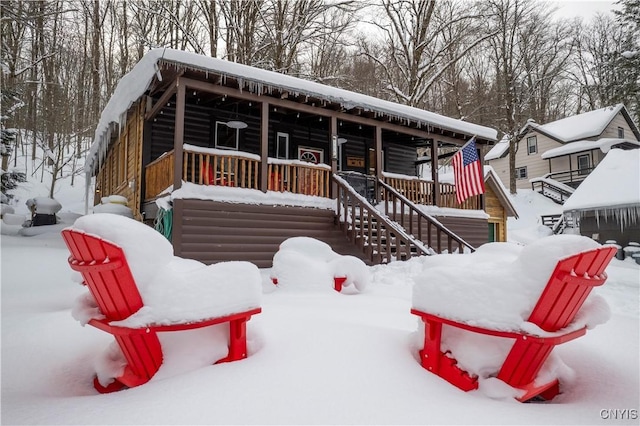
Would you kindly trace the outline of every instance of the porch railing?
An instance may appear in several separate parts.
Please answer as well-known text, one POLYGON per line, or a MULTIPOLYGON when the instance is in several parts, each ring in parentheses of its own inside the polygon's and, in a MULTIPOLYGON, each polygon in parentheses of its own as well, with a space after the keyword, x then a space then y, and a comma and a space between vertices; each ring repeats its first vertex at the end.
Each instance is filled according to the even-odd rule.
POLYGON ((325 165, 319 165, 292 160, 280 160, 269 157, 268 164, 268 190, 282 192, 286 192, 323 197, 329 197, 330 193, 330 176, 331 168, 325 165))
POLYGON ((575 188, 596 168, 594 167, 588 167, 575 170, 568 170, 557 172, 548 173, 542 177, 546 178, 550 178, 575 188))
POLYGON ((259 189, 259 166, 260 160, 257 155, 234 151, 214 150, 200 151, 196 149, 184 149, 183 162, 183 181, 204 185, 215 185, 254 189, 259 189))
MULTIPOLYGON (((183 160, 182 181, 203 185, 215 185, 254 189, 259 189, 260 159, 257 155, 248 153, 201 148, 184 145, 183 160)), ((317 165, 299 161, 270 159, 268 163, 268 175, 267 190, 285 192, 324 197, 330 197, 330 167, 325 165, 317 165)), ((145 167, 145 199, 149 200, 161 194, 173 183, 174 171, 174 150, 165 153, 145 167)))
POLYGON ((165 153, 155 160, 147 165, 145 169, 145 199, 152 199, 159 195, 173 183, 174 169, 174 151, 165 152, 165 153))
POLYGON ((384 200, 384 211, 387 216, 402 226, 408 233, 429 246, 438 253, 462 253, 475 251, 475 248, 459 236, 442 224, 436 219, 420 210, 418 206, 403 195, 396 189, 384 182, 380 181, 379 186, 383 195, 384 200))
POLYGON ((416 178, 393 176, 384 176, 383 181, 395 189, 402 195, 415 204, 434 205, 441 207, 472 210, 482 210, 481 196, 476 195, 468 198, 461 204, 457 203, 455 185, 447 183, 438 183, 439 197, 437 204, 434 201, 434 182, 416 178))

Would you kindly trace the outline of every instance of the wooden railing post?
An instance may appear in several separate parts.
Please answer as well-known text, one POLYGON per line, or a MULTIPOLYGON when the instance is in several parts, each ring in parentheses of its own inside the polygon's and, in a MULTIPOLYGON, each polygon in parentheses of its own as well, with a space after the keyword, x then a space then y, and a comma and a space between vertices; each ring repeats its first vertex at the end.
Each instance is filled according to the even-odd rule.
POLYGON ((177 84, 175 121, 174 142, 174 166, 173 187, 175 191, 181 187, 183 172, 183 154, 184 132, 185 104, 185 85, 179 77, 176 83, 177 84))
POLYGON ((269 179, 268 170, 268 139, 269 117, 269 103, 263 100, 261 107, 260 137, 260 155, 261 159, 260 164, 260 185, 259 187, 262 192, 266 192, 268 187, 268 177, 269 179))

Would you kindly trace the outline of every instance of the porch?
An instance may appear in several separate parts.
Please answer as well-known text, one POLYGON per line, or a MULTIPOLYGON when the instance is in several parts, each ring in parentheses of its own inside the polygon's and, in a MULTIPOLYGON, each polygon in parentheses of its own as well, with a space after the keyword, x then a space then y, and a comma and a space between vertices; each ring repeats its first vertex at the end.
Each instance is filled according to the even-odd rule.
MULTIPOLYGON (((260 184, 262 163, 259 156, 246 152, 204 148, 184 144, 182 152, 182 181, 207 186, 223 186, 244 189, 261 190, 260 184)), ((295 160, 285 160, 268 157, 266 168, 267 181, 266 186, 267 191, 288 192, 296 194, 329 198, 334 198, 335 194, 331 184, 331 166, 324 164, 317 164, 295 160)), ((383 174, 381 181, 395 189, 410 201, 415 204, 467 210, 482 210, 482 196, 469 197, 463 204, 458 204, 456 198, 455 185, 447 183, 438 183, 413 176, 387 175, 383 174)), ((145 203, 168 193, 168 189, 174 181, 175 169, 175 150, 171 150, 145 166, 145 203)), ((376 178, 369 179, 372 191, 366 191, 374 194, 374 202, 385 201, 385 192, 378 187, 376 178)))

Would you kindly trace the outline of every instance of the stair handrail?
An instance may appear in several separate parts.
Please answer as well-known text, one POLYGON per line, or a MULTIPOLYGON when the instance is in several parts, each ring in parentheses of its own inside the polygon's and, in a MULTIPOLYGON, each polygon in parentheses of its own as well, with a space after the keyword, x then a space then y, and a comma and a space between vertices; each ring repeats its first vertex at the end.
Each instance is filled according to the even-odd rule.
POLYGON ((540 178, 532 178, 529 182, 531 183, 533 191, 536 191, 535 185, 540 183, 541 190, 537 191, 544 196, 560 204, 564 204, 564 201, 570 197, 575 190, 567 185, 554 179, 546 177, 542 177, 540 178), (545 188, 547 188, 552 191, 553 191, 559 195, 560 199, 558 200, 549 195, 545 193, 545 188))
POLYGON ((551 229, 552 229, 553 234, 559 234, 563 233, 564 229, 566 228, 565 217, 562 213, 559 218, 556 222, 551 229))
MULTIPOLYGON (((458 253, 464 253, 464 247, 468 248, 472 253, 476 250, 473 246, 448 228, 432 216, 424 212, 415 204, 391 186, 379 179, 378 184, 387 194, 391 194, 395 199, 391 200, 393 207, 393 217, 390 218, 397 222, 396 198, 400 203, 400 226, 407 229, 404 225, 405 219, 405 205, 409 210, 409 224, 408 234, 415 236, 414 229, 413 213, 417 216, 417 239, 425 243, 423 236, 423 221, 427 221, 427 245, 433 248, 431 244, 431 228, 435 226, 436 232, 436 239, 437 243, 435 251, 442 254, 441 234, 445 234, 447 238, 447 249, 449 253, 453 253, 453 244, 454 240, 458 245, 458 253)), ((385 214, 389 216, 388 201, 387 196, 383 197, 385 205, 385 214)))
POLYGON ((389 262, 392 257, 392 248, 395 244, 395 255, 397 260, 401 259, 403 251, 408 257, 412 257, 411 247, 415 248, 416 252, 422 255, 432 255, 437 253, 422 242, 411 235, 407 234, 405 230, 387 216, 378 211, 366 198, 356 192, 352 186, 342 178, 333 173, 332 178, 337 187, 336 199, 337 203, 337 216, 340 221, 344 210, 344 233, 354 244, 358 244, 358 236, 360 247, 364 250, 364 240, 373 241, 372 233, 373 229, 370 225, 367 230, 362 225, 358 231, 355 226, 356 208, 360 209, 360 216, 363 221, 365 213, 369 221, 372 217, 376 219, 376 229, 378 237, 369 254, 370 260, 374 261, 373 249, 377 248, 377 253, 382 255, 384 251, 389 262), (386 233, 386 247, 382 248, 381 237, 382 232, 386 233), (348 224, 350 218, 352 225, 350 230, 348 224), (394 234, 395 239, 389 234, 394 234), (401 244, 404 243, 404 251, 401 244))

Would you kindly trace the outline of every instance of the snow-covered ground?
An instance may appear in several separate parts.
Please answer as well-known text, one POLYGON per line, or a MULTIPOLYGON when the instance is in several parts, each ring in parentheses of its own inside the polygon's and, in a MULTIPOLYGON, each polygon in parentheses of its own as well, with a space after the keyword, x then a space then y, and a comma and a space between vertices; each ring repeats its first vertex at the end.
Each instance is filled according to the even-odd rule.
MULTIPOLYGON (((609 321, 589 331, 586 336, 557 347, 554 352, 574 373, 563 375, 562 394, 547 403, 521 404, 510 398, 492 398, 480 390, 466 393, 424 370, 418 362, 419 322, 411 313, 413 283, 425 284, 430 277, 425 258, 370 268, 370 282, 365 288, 338 293, 329 287, 307 286, 273 286, 270 270, 261 270, 262 312, 248 322, 249 358, 238 362, 210 365, 219 356, 224 327, 163 335, 165 362, 149 384, 111 394, 99 395, 92 386, 96 361, 114 338, 92 327, 83 327, 70 315, 76 299, 86 292, 67 265, 68 252, 57 229, 29 237, 5 234, 12 230, 3 226, 1 247, 2 271, 2 347, 1 420, 3 424, 608 424, 637 424, 640 395, 639 301, 640 267, 630 260, 613 260, 608 269, 609 281, 593 292, 605 299, 613 312, 609 321)), ((536 215, 552 213, 559 208, 535 193, 524 191, 513 199, 521 219, 509 222, 510 240, 530 244, 546 234, 538 225, 536 215)), ((57 197, 68 227, 84 208, 84 187, 62 188, 57 197)), ((514 254, 494 252, 497 261, 505 261, 514 254)), ((28 197, 43 195, 32 182, 28 197)), ((466 270, 471 281, 478 274, 466 270)))

